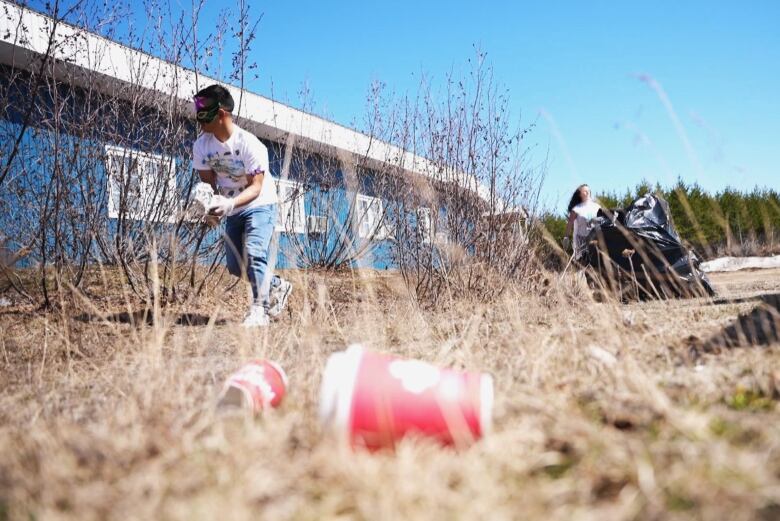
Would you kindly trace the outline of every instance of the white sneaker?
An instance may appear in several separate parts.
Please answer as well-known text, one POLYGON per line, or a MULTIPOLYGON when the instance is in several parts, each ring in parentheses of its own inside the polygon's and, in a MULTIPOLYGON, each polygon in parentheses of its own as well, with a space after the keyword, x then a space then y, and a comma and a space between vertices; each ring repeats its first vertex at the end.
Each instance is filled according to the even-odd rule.
POLYGON ((280 278, 280 284, 271 288, 269 296, 270 306, 267 313, 272 317, 276 317, 283 311, 287 304, 290 293, 291 294, 293 286, 289 281, 280 278))
POLYGON ((252 304, 242 324, 243 327, 264 327, 269 325, 270 321, 268 315, 267 315, 263 306, 258 304, 252 304))

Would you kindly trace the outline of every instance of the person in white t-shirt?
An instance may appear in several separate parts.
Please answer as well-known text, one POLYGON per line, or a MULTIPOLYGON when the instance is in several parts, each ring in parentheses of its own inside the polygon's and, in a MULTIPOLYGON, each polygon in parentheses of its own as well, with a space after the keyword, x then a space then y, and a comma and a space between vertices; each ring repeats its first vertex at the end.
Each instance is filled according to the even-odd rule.
POLYGON ((578 186, 572 196, 567 209, 568 213, 568 219, 566 227, 566 235, 564 238, 564 247, 568 249, 569 236, 574 248, 574 254, 576 255, 586 247, 585 241, 593 226, 594 221, 598 215, 598 212, 601 208, 599 204, 591 198, 591 192, 590 187, 586 184, 578 186))
POLYGON ((269 315, 278 314, 285 305, 292 287, 290 283, 276 276, 266 282, 268 252, 277 217, 277 194, 275 181, 270 173, 267 149, 257 137, 236 125, 232 120, 233 98, 224 86, 212 85, 198 92, 194 98, 197 120, 202 130, 193 147, 193 165, 202 181, 210 184, 215 192, 208 209, 210 215, 225 219, 225 241, 227 267, 230 273, 240 277, 246 272, 252 287, 253 300, 243 324, 247 326, 264 326, 269 324, 269 315), (270 309, 269 291, 275 294, 275 306, 270 309))

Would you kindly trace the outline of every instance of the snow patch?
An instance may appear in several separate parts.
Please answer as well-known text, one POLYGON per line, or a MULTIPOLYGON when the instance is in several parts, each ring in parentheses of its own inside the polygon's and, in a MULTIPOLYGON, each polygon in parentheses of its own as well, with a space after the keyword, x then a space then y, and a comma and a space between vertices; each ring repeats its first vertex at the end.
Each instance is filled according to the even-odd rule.
POLYGON ((771 257, 724 257, 701 263, 700 268, 705 272, 727 272, 736 271, 744 269, 763 269, 780 268, 780 256, 773 256, 771 257))

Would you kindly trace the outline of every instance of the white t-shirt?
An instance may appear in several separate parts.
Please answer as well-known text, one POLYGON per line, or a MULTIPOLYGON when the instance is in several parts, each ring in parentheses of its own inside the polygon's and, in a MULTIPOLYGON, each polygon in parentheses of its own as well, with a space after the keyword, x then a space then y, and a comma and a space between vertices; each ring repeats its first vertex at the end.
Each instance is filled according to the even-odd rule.
POLYGON ((232 135, 223 143, 210 133, 202 132, 193 145, 193 167, 197 170, 213 170, 217 176, 217 192, 226 197, 235 197, 249 185, 249 177, 260 173, 264 174, 261 191, 257 198, 244 206, 234 209, 230 216, 244 209, 278 203, 276 184, 270 173, 268 153, 267 148, 251 133, 234 125, 232 135))
POLYGON ((574 241, 575 252, 584 247, 584 243, 592 228, 592 220, 596 218, 601 206, 592 200, 588 200, 575 206, 572 210, 577 216, 574 222, 574 241))

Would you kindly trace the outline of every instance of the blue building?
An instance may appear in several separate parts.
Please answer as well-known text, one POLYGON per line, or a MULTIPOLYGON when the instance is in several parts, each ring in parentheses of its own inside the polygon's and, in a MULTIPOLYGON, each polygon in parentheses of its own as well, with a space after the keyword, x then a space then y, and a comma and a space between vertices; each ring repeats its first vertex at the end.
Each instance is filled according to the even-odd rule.
MULTIPOLYGON (((194 92, 218 80, 5 0, 0 0, 0 267, 41 267, 39 277, 45 281, 50 269, 77 287, 88 265, 99 264, 121 266, 129 283, 150 288, 149 264, 161 263, 165 282, 171 289, 184 282, 194 288, 196 266, 214 266, 222 261, 221 229, 207 230, 189 211, 193 186, 198 181, 191 164, 191 147, 198 134, 191 105, 194 92)), ((512 167, 496 166, 493 150, 467 150, 467 157, 444 153, 434 161, 377 138, 227 84, 236 102, 237 123, 265 143, 281 202, 272 258, 278 268, 351 267, 379 269, 412 268, 406 272, 429 277, 457 265, 503 266, 511 273, 526 243, 521 199, 516 192, 511 202, 497 196, 500 184, 516 175, 512 167), (463 164, 471 162, 471 174, 460 170, 463 164)), ((450 146, 445 134, 433 148, 450 146)), ((489 128, 478 137, 488 139, 489 128)))
MULTIPOLYGON (((188 69, 12 3, 0 0, 0 139, 0 248, 7 263, 27 266, 42 262, 125 262, 127 258, 141 257, 152 230, 176 229, 171 240, 202 251, 201 262, 216 258, 218 232, 196 233, 198 226, 185 212, 194 179, 191 163, 191 146, 197 134, 189 103, 196 90, 218 81, 188 69)), ((277 249, 277 267, 337 266, 344 265, 386 269, 394 265, 392 247, 394 231, 389 218, 402 178, 408 187, 425 178, 431 164, 421 157, 357 131, 253 93, 227 85, 236 101, 239 124, 260 138, 268 147, 272 175, 276 178, 280 198, 277 249)), ((432 242, 437 211, 423 201, 413 216, 424 241, 432 242)), ((161 244, 163 254, 175 255, 161 244)))

